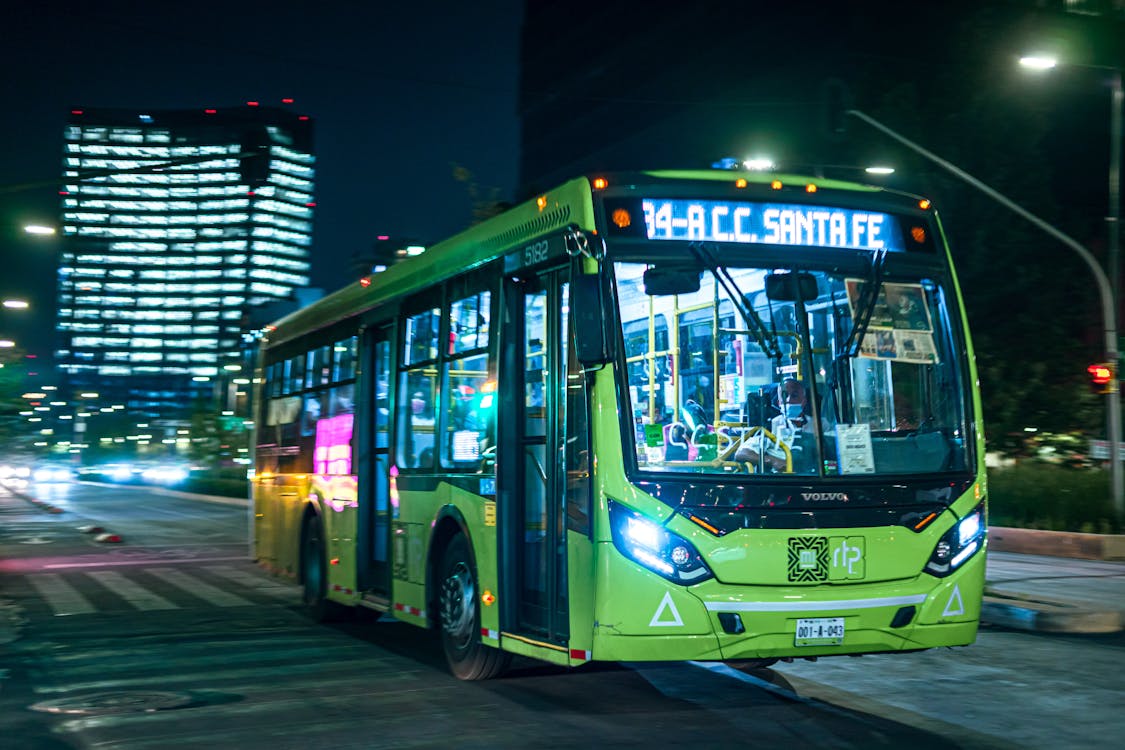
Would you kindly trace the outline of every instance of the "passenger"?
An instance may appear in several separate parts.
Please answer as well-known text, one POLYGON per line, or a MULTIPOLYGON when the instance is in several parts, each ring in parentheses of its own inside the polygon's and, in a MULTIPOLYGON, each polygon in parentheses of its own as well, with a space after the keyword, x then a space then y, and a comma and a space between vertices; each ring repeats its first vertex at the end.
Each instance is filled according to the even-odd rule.
MULTIPOLYGON (((814 473, 816 456, 815 439, 816 433, 811 415, 808 410, 808 397, 804 383, 792 378, 787 378, 778 385, 775 404, 781 413, 772 419, 769 428, 772 434, 789 448, 792 459, 792 469, 794 473, 814 473)), ((737 450, 734 457, 734 461, 750 463, 756 467, 762 467, 763 460, 766 467, 778 472, 784 472, 786 468, 786 457, 784 451, 775 445, 766 437, 759 433, 745 441, 737 450)))

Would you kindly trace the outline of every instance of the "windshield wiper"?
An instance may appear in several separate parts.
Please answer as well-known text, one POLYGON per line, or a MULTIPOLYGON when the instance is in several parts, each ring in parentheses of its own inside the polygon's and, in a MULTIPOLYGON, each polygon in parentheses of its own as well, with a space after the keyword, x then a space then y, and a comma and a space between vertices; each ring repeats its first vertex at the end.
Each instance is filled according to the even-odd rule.
POLYGON ((713 253, 701 244, 697 245, 693 243, 688 246, 703 266, 709 270, 727 294, 748 327, 748 332, 767 355, 774 360, 779 360, 782 355, 776 337, 772 335, 751 305, 746 304, 746 299, 727 269, 719 264, 713 253))
POLYGON ((858 356, 880 293, 887 255, 887 251, 883 249, 876 252, 871 261, 871 269, 862 292, 856 304, 857 315, 854 319, 852 328, 839 353, 833 360, 826 383, 830 395, 829 404, 835 412, 831 417, 837 423, 846 416, 850 417, 852 406, 849 399, 850 387, 842 388, 843 381, 850 378, 850 361, 858 356))
POLYGON ((858 356, 864 336, 865 336, 882 287, 882 279, 887 257, 886 249, 877 250, 871 262, 872 268, 861 295, 857 303, 858 315, 839 356, 850 359, 858 356))

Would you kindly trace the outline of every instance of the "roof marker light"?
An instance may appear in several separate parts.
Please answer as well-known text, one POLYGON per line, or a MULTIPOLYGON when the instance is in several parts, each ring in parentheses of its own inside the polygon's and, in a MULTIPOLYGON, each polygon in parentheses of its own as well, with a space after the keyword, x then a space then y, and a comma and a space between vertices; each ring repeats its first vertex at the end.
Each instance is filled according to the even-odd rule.
POLYGON ((738 178, 735 183, 735 187, 741 189, 747 187, 748 183, 745 178, 738 178))
POLYGON ((72 109, 71 112, 72 115, 83 115, 84 111, 80 109, 72 109))
POLYGON ((212 108, 208 108, 204 110, 205 115, 206 114, 215 114, 217 113, 217 109, 212 108))
POLYGON ((300 115, 298 119, 301 121, 307 121, 310 119, 309 116, 305 115, 300 115))
POLYGON ((602 177, 595 177, 592 182, 592 187, 597 190, 603 190, 608 186, 608 182, 606 178, 602 177))
POLYGON ((281 101, 284 104, 292 104, 294 103, 294 99, 292 98, 282 98, 281 101))
POLYGON ((255 107, 259 106, 259 102, 257 101, 248 101, 246 102, 247 106, 255 107))
POLYGON ((781 190, 783 186, 781 180, 773 180, 771 183, 771 188, 775 190, 781 190))
POLYGON ((360 282, 361 287, 366 287, 370 286, 371 282, 370 276, 366 276, 361 278, 359 284, 360 282))
POLYGON ((537 208, 538 206, 539 211, 543 211, 547 205, 547 200, 546 196, 539 196, 536 200, 537 208))
POLYGON ((927 210, 932 206, 931 202, 927 199, 923 199, 919 201, 918 206, 923 210, 927 210))
POLYGON ((810 183, 805 186, 806 193, 813 193, 817 192, 818 187, 814 184, 810 183))

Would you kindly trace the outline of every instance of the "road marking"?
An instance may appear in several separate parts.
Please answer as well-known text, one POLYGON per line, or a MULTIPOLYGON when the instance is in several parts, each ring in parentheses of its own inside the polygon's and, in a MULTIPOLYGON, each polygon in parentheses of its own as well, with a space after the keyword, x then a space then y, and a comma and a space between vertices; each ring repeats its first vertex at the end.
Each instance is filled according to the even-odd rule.
POLYGON ((123 598, 130 604, 140 610, 156 610, 179 609, 177 605, 150 591, 139 584, 114 571, 93 571, 87 574, 123 598))
POLYGON ((80 563, 59 563, 43 565, 43 569, 59 569, 128 566, 150 565, 155 562, 163 564, 197 564, 201 562, 246 561, 246 556, 174 560, 162 559, 157 556, 121 561, 115 561, 80 563))
POLYGON ((64 616, 93 613, 95 609, 91 603, 69 584, 58 574, 29 575, 28 580, 52 610, 56 616, 64 616))
POLYGON ((239 570, 218 566, 208 566, 203 568, 210 573, 228 580, 260 593, 279 598, 292 599, 299 597, 300 591, 296 586, 279 583, 243 570, 239 570))
POLYGON ((163 568, 146 568, 144 571, 190 594, 197 596, 214 605, 221 607, 254 606, 252 602, 223 590, 178 570, 163 568))

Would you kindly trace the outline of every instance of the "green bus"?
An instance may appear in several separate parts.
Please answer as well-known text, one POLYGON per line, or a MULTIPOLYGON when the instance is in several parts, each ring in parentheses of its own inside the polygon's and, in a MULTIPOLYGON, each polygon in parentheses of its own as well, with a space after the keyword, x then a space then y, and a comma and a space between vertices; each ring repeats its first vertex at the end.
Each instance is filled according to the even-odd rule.
POLYGON ((986 531, 984 451, 977 377, 961 296, 940 221, 929 201, 883 188, 799 176, 718 170, 640 172, 576 178, 268 326, 260 350, 252 491, 254 552, 261 566, 301 583, 305 605, 318 618, 363 606, 438 632, 453 674, 468 681, 496 676, 516 654, 570 667, 590 661, 701 660, 760 666, 796 657, 909 651, 974 642, 984 582, 986 531))

